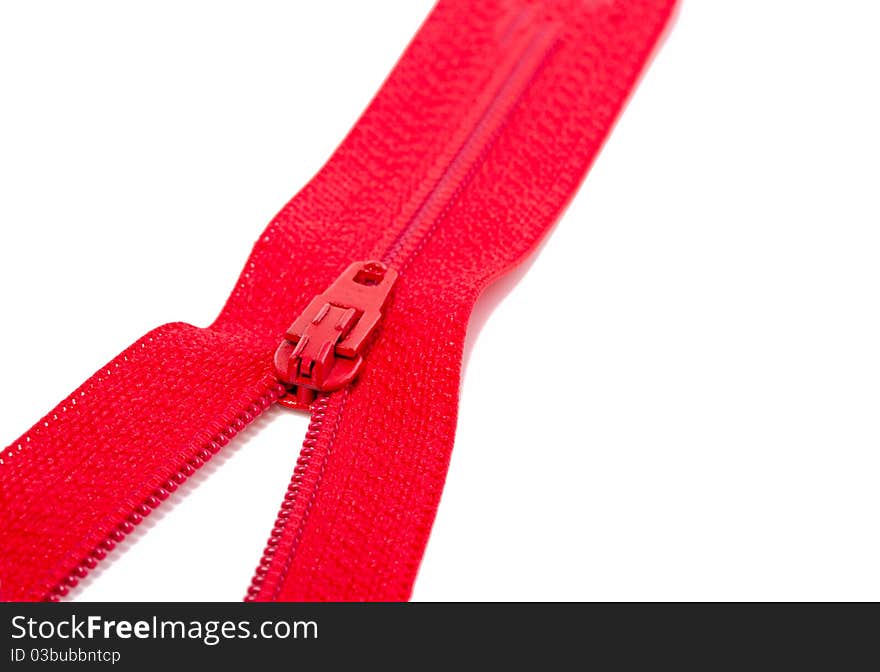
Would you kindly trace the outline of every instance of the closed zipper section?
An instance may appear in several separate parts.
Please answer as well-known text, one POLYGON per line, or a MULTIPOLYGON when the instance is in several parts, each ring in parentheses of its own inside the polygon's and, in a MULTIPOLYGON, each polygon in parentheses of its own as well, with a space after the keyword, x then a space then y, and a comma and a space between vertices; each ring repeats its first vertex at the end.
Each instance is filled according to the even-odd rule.
MULTIPOLYGON (((517 47, 507 54, 494 73, 480 109, 435 181, 428 188, 408 219, 377 257, 397 274, 402 274, 436 228, 478 168, 502 131, 506 121, 552 51, 557 39, 557 27, 551 24, 529 24, 529 11, 524 11, 514 18, 507 30, 506 41, 514 40, 518 30, 526 31, 515 40, 517 47)), ((319 394, 311 407, 311 419, 296 466, 262 556, 246 593, 245 601, 277 601, 294 558, 329 459, 336 428, 341 419, 349 387, 337 391, 319 394)))
POLYGON ((484 105, 482 112, 438 180, 392 243, 383 252, 381 260, 401 272, 430 236, 431 232, 442 220, 446 210, 455 202, 460 191, 464 188, 503 129, 505 122, 554 46, 556 39, 555 26, 546 24, 539 27, 524 40, 524 45, 499 68, 494 85, 489 90, 495 92, 484 105))

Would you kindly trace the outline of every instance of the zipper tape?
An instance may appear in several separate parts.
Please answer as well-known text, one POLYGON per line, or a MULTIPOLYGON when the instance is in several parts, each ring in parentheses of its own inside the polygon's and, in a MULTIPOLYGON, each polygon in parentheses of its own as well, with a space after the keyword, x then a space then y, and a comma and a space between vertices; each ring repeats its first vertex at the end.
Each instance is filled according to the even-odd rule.
POLYGON ((312 406, 312 423, 247 599, 257 600, 403 600, 409 597, 442 490, 454 438, 463 345, 471 307, 488 284, 523 260, 547 233, 578 186, 670 19, 674 0, 499 2, 440 0, 369 107, 322 170, 272 221, 254 248, 219 319, 205 329, 177 322, 158 328, 123 352, 0 454, 0 597, 7 600, 60 599, 184 481, 288 389, 277 380, 273 359, 292 321, 347 268, 359 259, 380 259, 398 274, 375 338, 371 339, 356 381, 334 392, 320 392, 312 406))

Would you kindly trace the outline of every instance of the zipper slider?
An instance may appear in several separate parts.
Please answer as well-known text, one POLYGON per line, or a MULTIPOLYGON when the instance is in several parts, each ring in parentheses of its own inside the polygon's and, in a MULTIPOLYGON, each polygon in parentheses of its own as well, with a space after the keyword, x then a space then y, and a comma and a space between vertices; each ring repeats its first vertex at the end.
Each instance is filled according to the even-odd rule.
POLYGON ((394 269, 379 261, 353 262, 323 293, 316 296, 288 330, 274 357, 275 373, 283 383, 296 389, 278 401, 283 405, 294 408, 308 409, 318 392, 328 392, 340 389, 354 380, 363 365, 363 353, 369 338, 375 330, 382 316, 382 312, 398 274, 394 269))

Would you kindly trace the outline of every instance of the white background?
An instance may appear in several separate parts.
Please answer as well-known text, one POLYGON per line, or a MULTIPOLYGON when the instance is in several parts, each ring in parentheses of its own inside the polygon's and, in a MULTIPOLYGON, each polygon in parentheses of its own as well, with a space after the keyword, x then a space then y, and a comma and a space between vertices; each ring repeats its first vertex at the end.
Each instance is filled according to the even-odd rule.
MULTIPOLYGON (((446 491, 413 597, 420 600, 880 599, 880 488, 880 353, 880 207, 878 203, 880 11, 869 2, 690 1, 573 203, 525 276, 493 288, 474 316, 456 446, 446 491), (574 327, 541 352, 527 334, 555 320, 574 327)), ((174 319, 205 326, 218 313, 255 239, 274 213, 323 163, 372 96, 431 6, 408 1, 196 3, 37 2, 0 4, 0 443, 7 444, 106 361, 150 328, 174 319)), ((235 600, 242 596, 268 533, 305 429, 305 417, 273 410, 148 521, 76 595, 82 599, 235 600)))

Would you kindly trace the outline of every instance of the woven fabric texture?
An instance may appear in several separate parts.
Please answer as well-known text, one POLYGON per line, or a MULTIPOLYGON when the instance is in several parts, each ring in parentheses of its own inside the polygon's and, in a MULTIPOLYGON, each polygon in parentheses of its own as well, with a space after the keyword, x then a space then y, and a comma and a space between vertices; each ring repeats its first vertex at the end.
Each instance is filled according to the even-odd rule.
MULTIPOLYGON (((366 111, 319 174, 279 212, 256 244, 219 319, 205 329, 179 323, 159 327, 119 355, 0 455, 0 597, 9 600, 44 600, 60 584, 72 584, 104 555, 96 550, 138 523, 178 474, 196 469, 273 399, 272 355, 291 321, 353 261, 392 256, 400 275, 379 335, 355 384, 329 398, 313 486, 298 510, 309 514, 288 530, 269 574, 273 584, 258 599, 299 600, 404 600, 409 597, 440 498, 454 439, 463 346, 471 307, 488 284, 521 262, 549 231, 587 171, 671 16, 673 0, 502 2, 440 1, 366 111), (499 63, 508 63, 522 84, 490 128, 482 128, 479 114, 498 78, 499 63), (467 170, 437 198, 437 186, 478 134, 484 134, 467 170), (400 237, 431 197, 443 206, 400 249, 400 237), (526 53, 539 42, 541 57, 521 56, 532 70, 523 77, 510 50, 526 53)), ((523 355, 531 355, 523 332, 523 355)))

